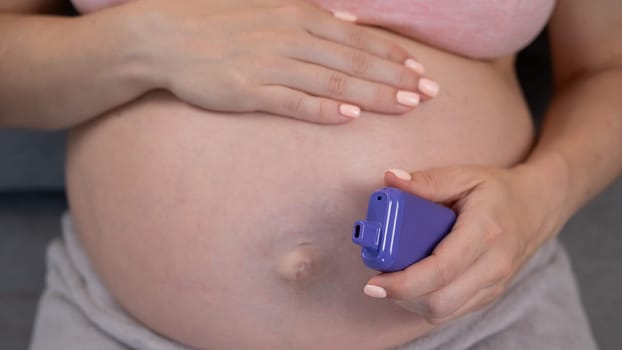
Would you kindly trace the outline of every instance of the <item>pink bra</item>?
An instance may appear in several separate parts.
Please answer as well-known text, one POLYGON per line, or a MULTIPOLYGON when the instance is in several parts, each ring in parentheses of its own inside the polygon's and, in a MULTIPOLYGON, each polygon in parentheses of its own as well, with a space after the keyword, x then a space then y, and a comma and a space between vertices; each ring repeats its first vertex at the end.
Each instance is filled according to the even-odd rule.
POLYGON ((547 23, 555 4, 555 0, 308 0, 333 11, 338 10, 352 13, 358 18, 358 22, 375 25, 393 30, 435 47, 466 56, 485 59, 498 57, 516 52, 531 42, 547 23))
MULTIPOLYGON (((486 59, 498 57, 516 52, 532 41, 548 21, 556 0, 307 0, 330 10, 348 12, 354 14, 360 23, 371 24, 398 32, 430 45, 458 54, 474 58, 486 59)), ((73 0, 74 5, 81 11, 86 12, 129 0, 73 0)))

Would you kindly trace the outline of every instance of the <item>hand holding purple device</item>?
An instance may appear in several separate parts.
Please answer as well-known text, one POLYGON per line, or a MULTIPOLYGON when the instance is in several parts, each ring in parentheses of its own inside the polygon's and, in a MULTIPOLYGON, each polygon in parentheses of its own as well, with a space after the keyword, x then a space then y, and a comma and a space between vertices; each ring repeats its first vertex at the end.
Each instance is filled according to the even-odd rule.
POLYGON ((364 262, 368 267, 384 272, 399 271, 430 255, 435 247, 451 230, 456 220, 456 214, 449 208, 394 188, 386 187, 376 191, 370 196, 366 220, 355 221, 351 240, 362 247, 361 255, 364 262))

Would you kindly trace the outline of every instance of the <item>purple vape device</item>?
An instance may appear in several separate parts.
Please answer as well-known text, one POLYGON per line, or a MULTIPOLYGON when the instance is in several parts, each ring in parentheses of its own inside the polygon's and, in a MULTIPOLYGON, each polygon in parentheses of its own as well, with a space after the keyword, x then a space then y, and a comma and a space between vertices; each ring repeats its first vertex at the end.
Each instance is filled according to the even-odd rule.
POLYGON ((450 231, 456 219, 455 213, 449 208, 394 188, 386 187, 376 191, 370 196, 366 220, 355 221, 351 240, 362 247, 361 255, 364 262, 368 267, 384 272, 398 271, 430 255, 435 247, 450 231))

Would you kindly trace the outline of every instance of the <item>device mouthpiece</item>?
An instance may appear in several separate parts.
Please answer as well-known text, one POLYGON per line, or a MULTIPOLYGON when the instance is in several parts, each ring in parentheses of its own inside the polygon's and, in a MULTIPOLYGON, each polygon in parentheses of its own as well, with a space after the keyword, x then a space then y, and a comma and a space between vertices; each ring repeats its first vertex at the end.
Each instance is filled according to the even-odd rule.
POLYGON ((371 250, 377 250, 379 247, 382 230, 381 222, 375 221, 360 220, 355 222, 353 236, 352 234, 352 239, 354 243, 371 250))

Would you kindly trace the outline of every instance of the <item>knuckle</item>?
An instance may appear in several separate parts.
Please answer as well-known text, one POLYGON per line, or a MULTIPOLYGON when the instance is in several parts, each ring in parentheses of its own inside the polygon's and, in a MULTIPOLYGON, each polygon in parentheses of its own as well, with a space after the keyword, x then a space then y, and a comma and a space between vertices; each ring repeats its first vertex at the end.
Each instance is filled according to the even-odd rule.
POLYGON ((408 69, 403 68, 398 71, 397 78, 395 79, 399 87, 406 89, 411 91, 416 90, 417 86, 418 78, 412 71, 408 69))
POLYGON ((354 27, 354 28, 349 29, 347 33, 347 38, 346 40, 347 44, 351 46, 356 48, 365 49, 367 46, 367 35, 362 29, 354 27))
POLYGON ((408 55, 405 50, 401 48, 401 47, 394 44, 389 44, 386 54, 387 59, 397 62, 401 63, 405 61, 408 57, 408 55))
POLYGON ((375 106, 379 106, 388 107, 393 106, 396 104, 395 100, 396 90, 392 88, 388 87, 384 85, 376 84, 374 88, 373 94, 373 98, 372 100, 375 106))
POLYGON ((333 107, 333 103, 327 100, 320 100, 317 104, 317 121, 322 123, 326 123, 330 122, 334 120, 335 112, 333 107))
POLYGON ((504 233, 502 226, 496 220, 492 218, 488 218, 483 228, 483 242, 489 247, 493 246, 504 233))
POLYGON ((411 299, 412 295, 412 286, 410 282, 409 284, 409 279, 405 276, 403 272, 398 275, 399 276, 395 276, 391 283, 390 292, 393 298, 400 300, 411 299))
POLYGON ((246 89, 249 84, 249 82, 247 78, 243 75, 235 72, 231 72, 228 76, 229 79, 226 87, 232 92, 232 95, 237 94, 242 92, 246 89))
POLYGON ((431 193, 438 192, 439 188, 438 179, 429 172, 424 171, 422 172, 415 172, 413 175, 413 181, 421 184, 421 187, 428 188, 431 193))
POLYGON ((288 113, 295 114, 299 114, 302 110, 303 103, 304 99, 303 95, 299 93, 294 93, 289 96, 283 102, 283 106, 284 110, 288 113))
POLYGON ((496 279, 501 280, 505 279, 506 278, 512 273, 513 269, 512 263, 510 259, 504 257, 498 262, 497 263, 495 267, 495 275, 496 279))
POLYGON ((346 76, 337 72, 331 72, 328 77, 327 88, 330 95, 337 96, 342 96, 345 92, 346 84, 347 80, 346 76))
POLYGON ((427 303, 428 303, 429 313, 428 317, 432 320, 441 321, 447 317, 453 312, 453 308, 450 301, 446 296, 441 293, 434 293, 429 296, 427 303))
POLYGON ((450 266, 452 265, 444 262, 443 262, 439 259, 435 259, 436 263, 435 264, 441 288, 446 287, 450 282, 453 278, 455 271, 453 270, 456 270, 450 266))
POLYGON ((256 93, 252 83, 248 76, 239 72, 230 72, 228 75, 228 83, 225 85, 227 93, 220 96, 220 102, 230 106, 236 106, 236 110, 249 110, 253 108, 254 99, 250 98, 239 101, 240 100, 237 96, 254 96, 256 93))
POLYGON ((350 56, 352 74, 360 75, 368 72, 370 65, 371 58, 368 54, 362 51, 357 50, 350 56))

